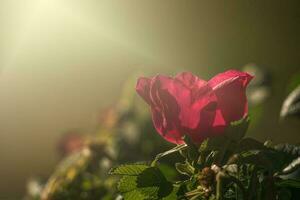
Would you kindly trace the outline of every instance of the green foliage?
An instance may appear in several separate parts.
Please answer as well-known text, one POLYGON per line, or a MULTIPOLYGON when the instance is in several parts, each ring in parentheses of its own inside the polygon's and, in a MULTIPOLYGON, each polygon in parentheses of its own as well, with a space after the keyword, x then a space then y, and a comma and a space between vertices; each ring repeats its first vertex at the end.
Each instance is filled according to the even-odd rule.
POLYGON ((115 175, 123 175, 118 184, 118 190, 123 196, 125 200, 142 199, 161 199, 166 197, 172 193, 173 187, 172 183, 167 180, 159 168, 141 164, 130 164, 126 165, 122 165, 111 170, 110 174, 115 175))
POLYGON ((135 189, 136 187, 137 189, 137 176, 126 176, 126 175, 122 177, 118 183, 118 190, 122 193, 130 192, 131 191, 135 189))

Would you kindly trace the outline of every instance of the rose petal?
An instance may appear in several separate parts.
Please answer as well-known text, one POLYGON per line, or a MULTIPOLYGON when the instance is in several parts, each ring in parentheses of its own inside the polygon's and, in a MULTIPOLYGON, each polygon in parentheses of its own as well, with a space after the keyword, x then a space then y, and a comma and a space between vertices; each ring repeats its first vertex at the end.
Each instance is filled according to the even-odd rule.
POLYGON ((211 101, 201 106, 201 108, 198 113, 198 123, 196 128, 195 129, 191 129, 185 134, 189 135, 194 143, 200 143, 206 138, 211 136, 212 129, 215 117, 217 104, 216 101, 211 101))
POLYGON ((177 144, 182 143, 182 133, 179 120, 180 112, 183 108, 188 103, 189 99, 189 90, 183 87, 180 83, 173 80, 172 78, 160 75, 153 78, 151 82, 150 95, 151 100, 152 104, 152 116, 154 125, 157 130, 165 139, 169 141, 177 144))
POLYGON ((151 109, 152 113, 152 120, 155 128, 160 135, 166 140, 172 143, 177 144, 181 144, 185 142, 182 139, 182 133, 177 130, 176 126, 172 127, 171 125, 172 123, 167 126, 169 127, 164 127, 166 119, 162 114, 161 112, 153 109, 151 109))
POLYGON ((249 74, 244 72, 242 72, 235 70, 228 70, 228 71, 218 74, 208 81, 209 85, 215 90, 219 88, 217 87, 223 87, 223 85, 229 84, 237 79, 241 82, 244 87, 246 87, 253 77, 249 74))
POLYGON ((216 97, 214 93, 207 83, 205 84, 195 92, 192 92, 192 100, 191 104, 187 110, 189 111, 185 112, 181 112, 181 120, 182 124, 184 127, 188 127, 190 129, 198 129, 200 135, 201 131, 200 128, 207 129, 203 127, 211 126, 213 122, 216 109, 217 101, 216 97))
POLYGON ((209 79, 209 84, 213 89, 218 99, 218 106, 227 124, 228 123, 238 120, 245 116, 248 112, 247 100, 246 95, 246 87, 253 77, 246 73, 233 70, 229 70, 229 71, 219 74, 214 77, 210 80, 209 79))
POLYGON ((137 82, 136 89, 137 93, 150 105, 151 105, 150 92, 150 85, 151 79, 143 77, 142 77, 140 78, 139 78, 137 82))
POLYGON ((171 82, 165 77, 158 76, 151 79, 142 77, 143 78, 139 78, 136 86, 136 90, 141 97, 151 106, 152 118, 154 126, 160 135, 164 137, 168 141, 172 143, 179 144, 183 143, 182 139, 182 135, 180 133, 177 129, 176 122, 178 125, 178 119, 176 119, 179 114, 175 112, 178 111, 176 100, 166 91, 160 89, 166 87, 170 87, 171 82), (152 87, 153 98, 151 98, 150 91, 150 87, 152 87))
POLYGON ((181 82, 182 84, 191 89, 195 87, 201 87, 204 83, 205 85, 206 81, 202 80, 198 77, 189 72, 184 72, 180 73, 175 76, 175 80, 177 80, 181 82))
POLYGON ((183 104, 189 104, 190 102, 190 90, 187 88, 179 81, 170 77, 161 75, 158 75, 154 77, 151 82, 151 87, 150 94, 153 101, 155 101, 155 92, 159 90, 161 92, 167 91, 170 94, 175 97, 177 101, 183 104))

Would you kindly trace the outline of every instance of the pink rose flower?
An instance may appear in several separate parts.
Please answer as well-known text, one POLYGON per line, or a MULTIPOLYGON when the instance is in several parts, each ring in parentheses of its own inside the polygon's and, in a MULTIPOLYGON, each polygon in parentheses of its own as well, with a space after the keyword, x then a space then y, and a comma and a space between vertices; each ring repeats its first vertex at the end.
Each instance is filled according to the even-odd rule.
POLYGON ((253 77, 246 73, 234 70, 230 70, 217 75, 208 81, 203 80, 189 72, 184 72, 179 74, 174 77, 159 75, 150 78, 140 77, 136 86, 136 90, 151 108, 153 124, 160 135, 168 141, 176 144, 180 144, 184 143, 183 136, 188 135, 194 143, 200 143, 206 138, 224 133, 224 129, 232 122, 238 120, 247 115, 248 110, 246 94, 245 94, 247 85, 253 77))

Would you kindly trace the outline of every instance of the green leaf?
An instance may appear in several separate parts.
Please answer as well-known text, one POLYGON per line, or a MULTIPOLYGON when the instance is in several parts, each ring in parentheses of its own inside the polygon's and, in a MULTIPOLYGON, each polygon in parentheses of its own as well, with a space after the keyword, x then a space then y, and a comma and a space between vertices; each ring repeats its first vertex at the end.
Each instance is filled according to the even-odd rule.
POLYGON ((194 174, 195 168, 191 166, 188 162, 184 162, 186 163, 176 163, 175 166, 177 171, 181 174, 190 176, 194 174))
POLYGON ((137 176, 123 176, 118 183, 118 191, 122 193, 131 191, 137 188, 137 176))
POLYGON ((178 173, 174 167, 168 164, 160 163, 158 167, 162 173, 163 173, 167 180, 173 181, 177 180, 178 176, 178 173))
POLYGON ((127 200, 135 200, 139 199, 142 200, 147 198, 141 193, 141 192, 137 190, 134 190, 123 194, 124 199, 127 200))
POLYGON ((178 199, 178 195, 177 195, 179 187, 180 186, 175 186, 170 194, 162 199, 163 200, 173 200, 178 199))
POLYGON ((137 183, 137 188, 142 191, 144 195, 151 196, 156 196, 160 198, 164 197, 168 195, 172 192, 173 187, 171 183, 167 181, 165 177, 158 168, 154 167, 152 167, 145 170, 138 176, 137 183))
POLYGON ((141 174, 144 170, 150 167, 150 166, 143 164, 124 164, 126 165, 121 165, 117 167, 113 168, 110 170, 109 174, 114 175, 131 175, 129 176, 137 175, 141 174))
POLYGON ((161 199, 167 196, 171 193, 173 189, 173 185, 167 180, 162 172, 156 167, 150 167, 146 165, 138 164, 130 164, 128 165, 122 165, 118 167, 111 170, 111 174, 118 175, 124 175, 120 180, 118 184, 118 190, 122 193, 125 200, 130 199, 128 200, 139 199, 148 199, 146 200, 155 199, 161 199))

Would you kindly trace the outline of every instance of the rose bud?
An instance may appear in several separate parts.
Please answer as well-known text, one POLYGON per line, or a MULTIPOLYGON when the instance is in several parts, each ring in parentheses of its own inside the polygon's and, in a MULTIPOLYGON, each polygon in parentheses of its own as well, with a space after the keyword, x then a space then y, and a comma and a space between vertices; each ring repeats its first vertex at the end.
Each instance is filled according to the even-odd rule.
POLYGON ((174 77, 159 75, 150 78, 140 77, 135 88, 137 92, 149 105, 151 109, 153 123, 156 129, 161 136, 168 141, 176 144, 180 144, 184 143, 183 138, 186 134, 190 137, 194 143, 199 143, 209 137, 218 135, 223 133, 226 127, 232 122, 238 120, 247 115, 248 109, 245 91, 248 84, 253 77, 246 73, 233 70, 230 70, 217 75, 207 82, 188 72, 184 72, 179 74, 174 77))

